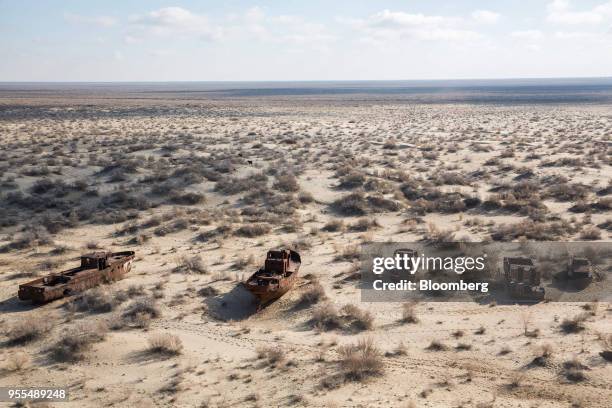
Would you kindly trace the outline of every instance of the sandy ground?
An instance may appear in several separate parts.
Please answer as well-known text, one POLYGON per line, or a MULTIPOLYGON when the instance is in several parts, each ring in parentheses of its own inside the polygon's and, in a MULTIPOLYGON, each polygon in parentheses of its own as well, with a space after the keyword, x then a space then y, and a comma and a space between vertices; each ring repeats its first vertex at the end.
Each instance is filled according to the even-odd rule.
POLYGON ((156 116, 124 101, 100 105, 87 114, 66 113, 66 102, 57 103, 59 114, 50 113, 52 102, 3 99, 3 103, 18 108, 0 121, 3 161, 3 185, 4 217, 16 220, 0 229, 0 325, 0 386, 67 386, 71 401, 50 406, 254 406, 389 407, 609 407, 612 403, 612 368, 600 355, 612 327, 610 304, 546 303, 531 305, 481 305, 470 303, 420 303, 414 308, 418 322, 403 324, 401 303, 361 303, 356 281, 344 279, 354 271, 356 259, 337 259, 348 247, 365 242, 414 241, 443 233, 460 240, 487 240, 503 229, 502 239, 610 240, 609 188, 612 170, 609 144, 612 128, 609 106, 517 106, 425 105, 382 103, 334 103, 313 101, 181 102, 156 116), (123 291, 129 298, 111 303, 109 312, 74 307, 74 297, 36 307, 16 300, 17 285, 43 273, 43 263, 52 260, 52 271, 76 266, 80 254, 94 248, 137 251, 133 271, 124 279, 102 289, 111 300, 123 291), (82 196, 74 189, 44 196, 43 205, 58 198, 96 204, 124 187, 148 197, 156 206, 119 207, 113 201, 109 214, 135 210, 134 218, 114 223, 87 219, 102 211, 95 205, 46 240, 33 238, 24 246, 10 246, 41 217, 63 209, 20 209, 5 196, 17 189, 33 195, 35 183, 43 178, 74 183, 79 179, 98 190, 98 196, 82 196), (267 249, 278 246, 297 246, 302 256, 301 277, 294 290, 260 312, 240 283, 262 263, 267 249), (528 169, 534 173, 538 206, 525 198, 502 196, 503 205, 517 199, 522 210, 469 208, 424 211, 401 188, 416 179, 439 191, 476 196, 485 202, 496 186, 507 192, 528 169), (152 177, 187 167, 220 168, 229 162, 232 168, 180 185, 181 191, 202 194, 204 199, 190 205, 172 203, 150 188, 165 182, 152 177), (351 303, 372 315, 372 328, 363 331, 321 330, 310 323, 316 309, 327 302, 339 307, 351 303), (368 337, 380 352, 381 371, 357 380, 345 378, 340 360, 342 347, 368 337), (52 357, 59 339, 72 328, 105 321, 105 336, 68 362, 52 357), (363 215, 342 213, 333 202, 358 190, 389 201, 384 208, 366 204, 363 215), (129 304, 143 298, 153 301, 160 314, 141 324, 121 323, 129 304), (39 326, 35 316, 43 316, 52 326, 30 341, 11 342, 11 333, 21 321, 39 326), (150 351, 149 340, 161 332, 179 337, 183 347, 176 356, 150 351), (262 170, 269 176, 267 181, 251 181, 241 190, 231 194, 218 188, 262 170), (327 299, 299 308, 300 297, 319 281, 327 299), (583 330, 568 334, 559 329, 562 321, 587 312, 583 330), (279 200, 245 199, 261 183, 268 189, 281 190, 279 200), (350 170, 378 184, 338 187, 350 170), (293 173, 300 191, 273 187, 280 173, 293 173), (554 186, 564 184, 584 186, 583 195, 567 197, 555 193, 554 186), (584 378, 575 382, 567 378, 567 361, 579 360, 584 378), (250 224, 269 224, 268 230, 247 236, 236 230, 250 224), (133 170, 121 165, 115 182, 107 165, 131 160, 139 164, 133 170), (350 226, 363 217, 379 223, 365 231, 352 231, 350 226), (160 235, 155 229, 179 219, 187 220, 184 226, 160 235), (261 357, 267 349, 280 349, 283 355, 273 362, 261 357), (465 180, 453 184, 442 177, 447 173, 460 174, 465 180), (183 260, 199 256, 201 267, 186 268, 183 260), (325 231, 328 221, 343 220, 339 231, 325 231), (29 171, 42 166, 52 171, 41 175, 29 171), (163 218, 157 226, 146 226, 151 217, 163 218), (432 340, 442 343, 442 351, 431 351, 432 340), (533 358, 547 353, 543 364, 533 364, 533 358), (570 210, 577 205, 590 206, 587 211, 570 210), (230 232, 218 233, 218 227, 230 225, 230 232), (552 232, 544 227, 564 223, 552 232), (21 106, 34 106, 27 116, 21 106), (523 223, 522 229, 503 228, 523 223), (200 290, 213 287, 212 295, 200 290))

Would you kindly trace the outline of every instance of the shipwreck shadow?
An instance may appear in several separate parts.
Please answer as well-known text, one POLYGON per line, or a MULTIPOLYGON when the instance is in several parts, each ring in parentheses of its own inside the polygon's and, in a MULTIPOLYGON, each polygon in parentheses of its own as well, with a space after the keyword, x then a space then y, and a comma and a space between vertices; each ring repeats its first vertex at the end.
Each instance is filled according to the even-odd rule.
POLYGON ((0 302, 0 314, 17 313, 29 311, 37 308, 42 305, 38 304, 32 303, 28 301, 21 301, 17 296, 13 296, 0 302))
POLYGON ((224 321, 235 320, 245 320, 257 312, 257 299, 241 284, 237 284, 231 291, 221 295, 207 298, 204 301, 208 309, 210 316, 216 319, 224 321))

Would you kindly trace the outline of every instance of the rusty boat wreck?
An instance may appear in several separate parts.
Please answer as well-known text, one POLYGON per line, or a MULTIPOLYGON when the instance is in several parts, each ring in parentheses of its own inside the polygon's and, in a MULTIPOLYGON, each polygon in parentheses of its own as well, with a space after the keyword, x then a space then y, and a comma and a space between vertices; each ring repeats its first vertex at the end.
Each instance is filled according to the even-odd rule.
POLYGON ((300 255, 296 251, 286 249, 268 251, 265 261, 264 266, 248 278, 245 284, 246 288, 258 299, 260 307, 280 297, 292 288, 296 280, 301 263, 300 255))
POLYGON ((575 289, 580 290, 584 289, 592 283, 593 279, 593 265, 589 259, 571 256, 569 260, 565 275, 566 282, 570 284, 575 289))
POLYGON ((107 283, 122 279, 131 269, 135 255, 134 251, 112 252, 101 251, 82 255, 80 266, 64 271, 50 274, 26 283, 19 286, 18 295, 19 299, 24 301, 29 300, 35 303, 45 303, 81 291, 91 288, 103 283, 107 283))
POLYGON ((525 257, 505 257, 503 261, 504 277, 506 289, 509 295, 513 298, 525 301, 540 301, 544 300, 545 294, 545 290, 541 285, 541 273, 534 264, 533 259, 525 257))

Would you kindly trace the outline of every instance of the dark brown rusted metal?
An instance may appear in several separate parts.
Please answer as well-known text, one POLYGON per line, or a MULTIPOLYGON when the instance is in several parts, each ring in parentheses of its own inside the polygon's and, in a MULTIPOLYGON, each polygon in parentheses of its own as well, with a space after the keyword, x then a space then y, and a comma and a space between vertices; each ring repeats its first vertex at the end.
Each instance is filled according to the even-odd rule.
POLYGON ((585 289, 593 280, 593 267, 591 261, 585 258, 570 257, 566 273, 566 279, 571 285, 577 289, 585 289))
POLYGON ((535 266, 532 259, 524 257, 504 257, 503 262, 505 283, 510 296, 518 299, 539 301, 544 299, 545 291, 541 284, 541 276, 540 272, 535 266))
POLYGON ((102 283, 107 283, 122 279, 124 275, 130 271, 135 254, 132 250, 122 252, 95 252, 81 256, 81 266, 61 272, 48 275, 26 283, 19 286, 18 296, 20 300, 30 300, 37 303, 43 303, 94 287, 102 283))
POLYGON ((301 261, 300 255, 296 251, 286 249, 280 250, 272 250, 268 251, 264 265, 247 280, 246 287, 259 301, 261 305, 265 304, 280 297, 290 290, 296 281, 301 261))

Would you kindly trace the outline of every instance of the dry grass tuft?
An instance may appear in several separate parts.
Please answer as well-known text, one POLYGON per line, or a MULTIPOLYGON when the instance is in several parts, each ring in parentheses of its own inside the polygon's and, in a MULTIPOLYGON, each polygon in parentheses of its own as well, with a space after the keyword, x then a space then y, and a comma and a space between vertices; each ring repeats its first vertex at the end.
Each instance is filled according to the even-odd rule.
POLYGON ((7 359, 5 367, 6 370, 14 372, 17 371, 21 371, 29 367, 31 361, 30 357, 26 352, 22 351, 18 351, 16 352, 12 352, 7 359))
POLYGON ((77 361, 83 359, 86 352, 92 348, 93 344, 104 340, 108 329, 105 324, 101 323, 95 324, 81 324, 62 333, 59 339, 53 344, 49 350, 53 359, 60 362, 73 361, 77 361))
POLYGON ((105 313, 110 312, 116 309, 116 307, 126 300, 128 295, 122 292, 114 292, 107 288, 103 287, 99 287, 97 288, 91 289, 84 292, 77 297, 71 302, 78 311, 96 313, 105 313))
POLYGON ((43 317, 38 318, 36 317, 25 320, 21 320, 14 323, 10 328, 8 332, 8 344, 12 346, 17 345, 21 345, 43 338, 46 333, 51 329, 51 322, 43 317))
POLYGON ((445 345, 445 344, 438 340, 432 340, 431 342, 426 349, 430 351, 444 351, 448 350, 448 346, 445 345))
POLYGON ((192 273, 205 274, 209 272, 205 265, 200 255, 197 255, 192 257, 182 256, 177 260, 175 271, 180 272, 192 273))
POLYGON ((269 347, 268 345, 263 347, 258 347, 256 350, 258 360, 259 359, 264 360, 267 365, 271 366, 275 366, 285 361, 286 357, 284 350, 279 346, 269 347))
POLYGON ((610 335, 601 335, 600 340, 600 341, 602 345, 602 350, 600 353, 601 357, 605 360, 609 362, 612 362, 612 334, 608 334, 610 335))
POLYGON ((586 380, 587 378, 583 371, 589 368, 585 366, 576 358, 563 362, 563 374, 569 382, 581 382, 586 380))
POLYGON ((561 322, 560 327, 563 332, 567 334, 577 333, 585 329, 584 323, 588 317, 588 313, 583 313, 571 318, 566 318, 561 322))
POLYGON ((161 316, 161 311, 155 302, 153 298, 142 298, 134 301, 130 304, 122 314, 122 318, 125 323, 138 327, 146 327, 150 324, 150 320, 161 316))
POLYGON ((313 305, 321 301, 326 299, 325 291, 322 285, 318 282, 312 282, 307 289, 303 291, 296 305, 300 307, 305 307, 313 305))
POLYGON ((359 339, 357 344, 341 346, 338 351, 340 356, 340 363, 345 379, 353 381, 361 381, 368 377, 383 374, 384 368, 381 353, 374 343, 373 339, 369 338, 359 339))
POLYGON ((360 309, 356 306, 351 304, 344 305, 340 310, 328 303, 319 306, 313 312, 313 316, 310 323, 317 329, 323 331, 327 331, 337 329, 341 329, 350 332, 358 332, 366 330, 371 330, 373 327, 373 318, 369 312, 360 309))
POLYGON ((159 333, 151 336, 148 341, 149 345, 148 351, 152 353, 165 355, 170 356, 174 356, 178 355, 182 353, 183 345, 181 340, 178 336, 167 333, 159 333))
POLYGON ((417 323, 420 321, 416 315, 416 306, 418 305, 418 301, 411 301, 402 304, 402 317, 400 321, 403 323, 417 323))

